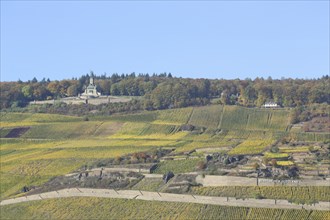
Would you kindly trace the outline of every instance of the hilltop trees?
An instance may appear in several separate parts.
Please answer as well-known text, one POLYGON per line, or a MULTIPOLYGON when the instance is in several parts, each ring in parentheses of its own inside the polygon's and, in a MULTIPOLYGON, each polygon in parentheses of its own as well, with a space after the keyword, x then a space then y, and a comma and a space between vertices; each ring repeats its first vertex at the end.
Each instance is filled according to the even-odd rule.
POLYGON ((16 106, 24 106, 30 101, 36 100, 55 99, 70 96, 76 96, 84 91, 89 82, 90 75, 94 77, 97 88, 103 95, 126 96, 144 96, 142 105, 144 109, 161 109, 183 107, 193 105, 205 105, 210 103, 211 99, 218 98, 218 103, 231 105, 235 104, 252 107, 256 106, 260 107, 266 102, 272 101, 284 107, 293 107, 306 105, 310 105, 314 103, 325 103, 330 104, 330 79, 326 76, 319 79, 306 80, 298 79, 284 79, 278 80, 270 78, 266 79, 261 78, 240 80, 241 79, 229 80, 220 80, 177 78, 167 73, 149 75, 149 74, 120 74, 115 73, 108 77, 104 74, 98 77, 92 72, 77 79, 54 81, 44 79, 39 81, 35 78, 26 82, 1 82, 1 108, 10 108, 14 102, 16 106))
POLYGON ((77 82, 75 82, 71 84, 67 89, 67 95, 70 96, 77 96, 79 93, 79 86, 77 82))

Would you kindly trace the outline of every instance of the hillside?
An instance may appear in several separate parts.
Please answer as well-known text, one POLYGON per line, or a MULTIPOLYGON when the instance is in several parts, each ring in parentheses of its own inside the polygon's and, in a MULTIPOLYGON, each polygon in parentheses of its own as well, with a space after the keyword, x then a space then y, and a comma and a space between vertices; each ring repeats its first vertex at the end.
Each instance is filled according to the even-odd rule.
MULTIPOLYGON (((301 174, 310 175, 303 170, 313 171, 312 165, 300 161, 296 152, 311 156, 327 152, 324 143, 330 139, 328 132, 305 132, 301 130, 292 129, 289 123, 290 111, 285 109, 269 109, 249 108, 234 106, 212 105, 206 106, 154 111, 147 111, 136 114, 101 116, 79 117, 49 114, 13 113, 1 113, 1 126, 0 130, 1 142, 0 154, 1 158, 1 199, 9 198, 20 194, 25 187, 29 190, 48 184, 56 184, 57 178, 64 175, 100 167, 112 167, 116 164, 123 167, 130 165, 134 167, 156 163, 157 167, 155 173, 163 174, 168 171, 172 171, 176 174, 191 172, 198 172, 206 174, 223 174, 243 176, 255 174, 255 163, 262 167, 270 165, 271 160, 276 158, 279 167, 284 168, 294 164, 299 167, 301 174), (215 157, 231 159, 238 158, 236 162, 223 163, 215 157), (205 160, 206 155, 212 156, 211 160, 205 160), (274 147, 279 150, 273 152, 274 147)), ((317 172, 327 175, 325 168, 330 161, 325 157, 320 159, 317 172)), ((172 192, 169 184, 163 185, 156 181, 151 190, 160 189, 166 192, 172 192)))

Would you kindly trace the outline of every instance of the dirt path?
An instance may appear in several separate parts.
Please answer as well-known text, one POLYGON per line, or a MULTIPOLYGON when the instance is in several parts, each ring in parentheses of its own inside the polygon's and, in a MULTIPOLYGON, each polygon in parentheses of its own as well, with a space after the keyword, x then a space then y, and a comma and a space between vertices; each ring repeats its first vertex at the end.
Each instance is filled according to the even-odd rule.
POLYGON ((208 204, 226 206, 249 207, 268 208, 291 209, 323 210, 330 211, 330 202, 320 202, 314 205, 300 205, 292 204, 285 200, 278 200, 264 199, 260 200, 256 199, 238 199, 230 197, 218 197, 202 196, 183 194, 176 194, 152 192, 133 190, 121 190, 117 191, 112 189, 103 189, 81 188, 73 188, 69 189, 66 189, 22 197, 0 201, 0 205, 16 204, 16 203, 48 199, 74 197, 94 197, 111 198, 134 199, 153 201, 180 202, 191 203, 208 204))

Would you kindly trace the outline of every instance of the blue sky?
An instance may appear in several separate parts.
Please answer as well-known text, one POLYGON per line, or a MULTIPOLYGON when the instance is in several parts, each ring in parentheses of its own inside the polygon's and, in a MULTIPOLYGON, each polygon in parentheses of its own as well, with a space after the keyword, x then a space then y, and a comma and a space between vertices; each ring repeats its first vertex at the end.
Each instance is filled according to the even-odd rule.
POLYGON ((170 72, 176 76, 199 78, 223 78, 227 79, 265 77, 317 78, 329 73, 329 1, 210 1, 206 2, 198 1, 140 1, 101 1, 97 2, 87 1, 1 1, 1 81, 29 80, 36 76, 39 80, 44 77, 52 79, 66 79, 80 76, 92 71, 97 74, 126 73, 153 73, 170 72))

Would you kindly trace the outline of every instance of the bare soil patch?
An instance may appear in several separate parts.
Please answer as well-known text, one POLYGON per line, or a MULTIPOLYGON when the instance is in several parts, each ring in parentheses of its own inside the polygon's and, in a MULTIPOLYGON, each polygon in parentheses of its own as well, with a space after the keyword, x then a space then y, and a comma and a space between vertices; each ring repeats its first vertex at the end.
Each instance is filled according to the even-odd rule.
POLYGON ((4 137, 7 138, 18 138, 20 137, 30 129, 30 127, 17 127, 19 128, 14 128, 4 137))
POLYGON ((113 122, 109 123, 104 123, 96 130, 94 135, 97 136, 109 136, 114 134, 122 127, 124 123, 120 122, 113 122))
POLYGON ((310 121, 304 122, 302 127, 304 132, 330 132, 330 117, 315 117, 310 121))

